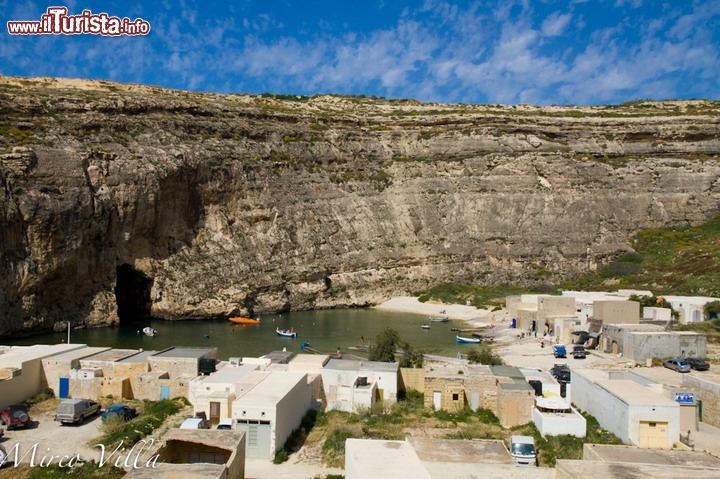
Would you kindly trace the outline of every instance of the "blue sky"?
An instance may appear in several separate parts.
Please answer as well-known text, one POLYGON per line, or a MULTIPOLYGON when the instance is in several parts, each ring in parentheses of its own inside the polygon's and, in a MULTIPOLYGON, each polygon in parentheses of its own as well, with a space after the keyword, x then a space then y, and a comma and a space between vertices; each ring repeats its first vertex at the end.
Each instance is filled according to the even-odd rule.
POLYGON ((640 99, 720 99, 720 0, 512 0, 446 1, 367 0, 327 1, 314 0, 162 1, 153 2, 72 0, 46 3, 0 0, 4 28, 0 40, 0 71, 3 75, 77 77, 147 84, 179 89, 228 93, 272 93, 309 95, 327 93, 409 98, 430 102, 583 105, 611 104, 640 99), (82 10, 147 21, 152 29, 147 36, 57 35, 9 35, 6 21, 39 20, 50 6, 66 6, 70 15, 81 15, 82 10))

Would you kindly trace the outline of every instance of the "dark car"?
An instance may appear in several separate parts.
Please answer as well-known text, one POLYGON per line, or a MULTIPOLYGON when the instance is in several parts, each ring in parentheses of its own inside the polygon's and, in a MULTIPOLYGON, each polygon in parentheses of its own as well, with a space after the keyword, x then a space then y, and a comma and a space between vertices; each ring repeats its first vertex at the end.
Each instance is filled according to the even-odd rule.
POLYGON ((586 352, 584 346, 580 345, 574 345, 572 354, 574 359, 585 359, 586 357, 586 352))
POLYGON ((116 404, 107 407, 102 413, 101 417, 103 421, 109 418, 121 418, 126 421, 130 420, 136 416, 137 414, 136 408, 121 404, 116 404))
POLYGON ((704 371, 709 369, 710 367, 709 363, 699 358, 685 358, 685 361, 689 364, 691 368, 700 371, 704 371))
POLYGON ((10 430, 22 427, 26 427, 30 422, 30 418, 27 407, 23 405, 11 405, 0 413, 0 420, 6 425, 8 430, 10 430))
POLYGON ((566 364, 555 364, 550 371, 551 376, 555 377, 558 383, 569 383, 571 378, 571 374, 570 369, 566 364))
POLYGON ((691 366, 683 359, 670 359, 663 362, 664 367, 683 373, 691 371, 691 366))

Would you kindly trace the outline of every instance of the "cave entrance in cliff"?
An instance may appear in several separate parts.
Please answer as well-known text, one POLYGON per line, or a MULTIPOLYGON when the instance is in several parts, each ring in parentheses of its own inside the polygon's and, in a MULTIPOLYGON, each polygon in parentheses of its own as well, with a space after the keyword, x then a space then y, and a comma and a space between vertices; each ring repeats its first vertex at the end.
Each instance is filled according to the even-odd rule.
POLYGON ((116 283, 115 292, 118 316, 121 324, 141 320, 149 319, 150 315, 152 302, 150 293, 154 281, 146 275, 126 263, 116 268, 116 283))

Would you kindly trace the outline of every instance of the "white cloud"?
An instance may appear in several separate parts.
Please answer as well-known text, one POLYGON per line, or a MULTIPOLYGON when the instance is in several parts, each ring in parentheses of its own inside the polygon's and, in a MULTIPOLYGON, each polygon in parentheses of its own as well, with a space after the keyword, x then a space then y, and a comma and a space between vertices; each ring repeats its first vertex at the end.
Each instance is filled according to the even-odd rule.
POLYGON ((547 17, 543 22, 541 30, 544 36, 557 36, 562 34, 572 18, 572 14, 563 14, 559 12, 555 12, 547 17))

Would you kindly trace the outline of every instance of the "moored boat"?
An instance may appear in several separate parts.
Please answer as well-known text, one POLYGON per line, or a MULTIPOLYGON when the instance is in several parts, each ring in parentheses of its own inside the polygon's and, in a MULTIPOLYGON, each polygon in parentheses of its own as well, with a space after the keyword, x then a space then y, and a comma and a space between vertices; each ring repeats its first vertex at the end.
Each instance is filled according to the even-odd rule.
POLYGON ((430 329, 430 325, 428 324, 424 324, 420 326, 424 329, 430 329))
POLYGON ((237 324, 260 324, 260 318, 255 319, 251 318, 243 317, 233 317, 229 318, 229 322, 230 321, 237 324))
POLYGON ((278 328, 276 328, 276 332, 278 336, 285 337, 290 337, 294 338, 298 335, 297 334, 293 329, 289 330, 281 330, 278 328))
POLYGON ((466 337, 456 336, 456 342, 461 343, 480 343, 482 339, 474 338, 470 338, 466 337))
POLYGON ((158 332, 154 329, 150 327, 147 327, 143 328, 142 332, 147 336, 154 337, 157 333, 158 332))
POLYGON ((429 321, 434 322, 448 322, 450 318, 446 317, 431 317, 430 316, 429 321))

